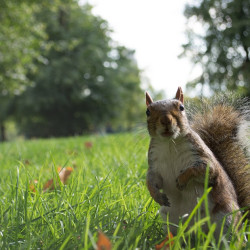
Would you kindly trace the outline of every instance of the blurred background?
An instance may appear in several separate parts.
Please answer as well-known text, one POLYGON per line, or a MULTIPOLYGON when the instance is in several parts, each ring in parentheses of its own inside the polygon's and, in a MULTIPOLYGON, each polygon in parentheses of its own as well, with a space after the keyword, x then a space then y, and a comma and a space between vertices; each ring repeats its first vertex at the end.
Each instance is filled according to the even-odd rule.
POLYGON ((145 99, 144 94, 146 90, 156 99, 173 97, 178 86, 182 86, 187 96, 212 96, 215 92, 230 90, 245 96, 250 96, 250 0, 182 0, 178 1, 152 0, 45 0, 41 1, 29 0, 0 0, 0 141, 12 140, 18 138, 28 138, 72 136, 90 133, 107 133, 129 131, 145 119, 145 99))

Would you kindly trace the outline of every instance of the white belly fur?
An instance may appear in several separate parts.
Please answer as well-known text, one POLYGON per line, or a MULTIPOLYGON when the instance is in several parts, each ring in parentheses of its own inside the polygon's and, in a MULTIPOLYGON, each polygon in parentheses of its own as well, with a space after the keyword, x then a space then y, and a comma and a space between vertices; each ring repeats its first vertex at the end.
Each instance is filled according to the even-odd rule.
POLYGON ((169 213, 169 221, 178 225, 179 221, 179 218, 186 214, 190 214, 192 210, 193 210, 197 203, 197 198, 202 196, 204 191, 203 184, 197 182, 191 181, 181 192, 176 186, 176 179, 179 175, 181 170, 184 170, 189 167, 193 166, 193 164, 197 159, 194 153, 190 144, 183 138, 179 138, 174 141, 167 139, 155 139, 153 138, 150 146, 149 153, 149 157, 151 157, 151 162, 152 166, 149 166, 159 173, 163 179, 163 191, 169 199, 170 207, 162 207, 160 211, 164 219, 166 219, 166 214, 169 213))

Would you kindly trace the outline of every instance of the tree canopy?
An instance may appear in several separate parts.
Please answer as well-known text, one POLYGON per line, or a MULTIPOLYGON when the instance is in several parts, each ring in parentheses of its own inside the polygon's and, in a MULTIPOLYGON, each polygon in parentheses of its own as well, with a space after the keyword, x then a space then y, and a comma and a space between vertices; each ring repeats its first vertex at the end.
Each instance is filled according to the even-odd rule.
POLYGON ((3 69, 0 73, 0 92, 4 95, 10 92, 13 97, 9 99, 9 108, 5 117, 13 116, 21 132, 28 137, 68 136, 85 132, 101 130, 112 125, 112 129, 128 128, 141 119, 144 113, 137 110, 145 105, 140 80, 140 71, 134 58, 134 51, 118 44, 110 38, 111 31, 106 21, 99 17, 92 14, 90 5, 80 6, 77 1, 71 0, 63 1, 57 0, 39 2, 33 1, 24 1, 21 5, 28 14, 21 15, 22 9, 18 9, 14 2, 5 4, 12 16, 18 22, 10 24, 6 20, 2 28, 7 33, 2 35, 2 39, 6 39, 13 34, 13 43, 0 45, 2 55, 7 58, 3 60, 3 69), (18 77, 14 77, 19 66, 20 70, 18 77), (13 26, 13 33, 8 30, 9 26, 13 26), (20 24, 19 17, 23 20, 24 24, 20 24), (11 54, 6 53, 9 49, 11 54), (18 57, 15 60, 15 53, 18 57), (15 50, 11 51, 12 46, 15 50))
POLYGON ((242 93, 250 95, 250 0, 239 0, 235 1, 231 0, 198 0, 186 6, 185 11, 185 15, 188 21, 187 38, 187 43, 183 45, 185 55, 191 58, 194 63, 201 65, 203 73, 196 79, 188 84, 192 87, 198 84, 209 85, 213 91, 222 90, 238 90, 242 93))
POLYGON ((17 94, 24 91, 25 87, 30 83, 27 74, 28 70, 34 70, 33 57, 39 57, 38 48, 40 47, 44 37, 43 28, 41 23, 35 21, 35 18, 33 14, 37 7, 32 1, 11 1, 3 0, 0 4, 0 46, 0 92, 2 95, 13 94, 17 94))

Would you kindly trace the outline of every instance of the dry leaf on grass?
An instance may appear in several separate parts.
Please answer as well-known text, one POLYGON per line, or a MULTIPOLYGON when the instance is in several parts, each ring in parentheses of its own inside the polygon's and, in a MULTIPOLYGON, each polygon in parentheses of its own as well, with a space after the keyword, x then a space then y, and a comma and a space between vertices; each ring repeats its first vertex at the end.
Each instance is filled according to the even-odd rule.
POLYGON ((49 179, 51 180, 48 180, 45 184, 43 188, 43 191, 47 191, 48 189, 53 190, 54 188, 53 182, 54 183, 53 179, 49 179))
POLYGON ((86 141, 88 142, 84 142, 86 143, 84 144, 86 148, 92 148, 93 147, 93 143, 89 141, 86 141))
POLYGON ((100 231, 98 233, 97 249, 98 250, 111 250, 112 248, 111 242, 110 241, 106 235, 100 231))
MULTIPOLYGON (((58 167, 57 172, 58 170, 60 180, 63 184, 67 184, 66 183, 69 177, 73 170, 73 168, 71 167, 67 167, 62 169, 61 167, 58 167)), ((44 184, 43 190, 44 192, 48 190, 52 190, 56 187, 54 187, 54 182, 53 178, 49 180, 44 184)), ((31 192, 35 193, 36 191, 35 185, 39 182, 36 180, 33 181, 30 181, 30 185, 29 188, 31 192)))
MULTIPOLYGON (((61 167, 58 167, 57 171, 59 172, 59 177, 62 183, 65 184, 66 184, 66 182, 73 170, 73 168, 71 167, 67 167, 62 169, 61 167)), ((52 179, 48 180, 45 184, 43 188, 43 191, 47 191, 48 189, 53 190, 55 188, 54 185, 54 181, 55 180, 52 179)))
POLYGON ((27 158, 26 161, 25 159, 23 163, 26 165, 30 165, 31 164, 29 160, 27 158))
POLYGON ((30 185, 29 188, 31 192, 35 193, 36 191, 35 185, 39 182, 36 180, 33 181, 30 181, 30 185))
POLYGON ((170 239, 174 239, 173 238, 173 236, 171 232, 170 231, 169 235, 166 236, 165 240, 164 240, 159 244, 155 246, 155 249, 158 250, 166 250, 170 249, 170 246, 174 244, 174 241, 173 240, 170 239), (170 240, 171 240, 171 241, 167 244, 165 243, 169 241, 170 240), (169 236, 171 238, 169 239, 169 236))
POLYGON ((59 176, 62 183, 65 184, 66 184, 66 182, 73 170, 73 169, 72 167, 68 167, 64 168, 61 170, 61 167, 58 167, 59 176))

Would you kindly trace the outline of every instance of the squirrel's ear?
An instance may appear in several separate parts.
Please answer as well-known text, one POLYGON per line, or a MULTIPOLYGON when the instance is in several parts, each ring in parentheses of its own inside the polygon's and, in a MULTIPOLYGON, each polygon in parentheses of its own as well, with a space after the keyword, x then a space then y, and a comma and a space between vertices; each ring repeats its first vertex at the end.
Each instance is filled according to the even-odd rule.
POLYGON ((178 87, 178 91, 177 89, 175 100, 176 99, 180 101, 184 104, 184 97, 183 92, 181 87, 178 87))
POLYGON ((153 101, 151 97, 147 91, 146 93, 146 105, 149 106, 152 102, 153 104, 153 101))

